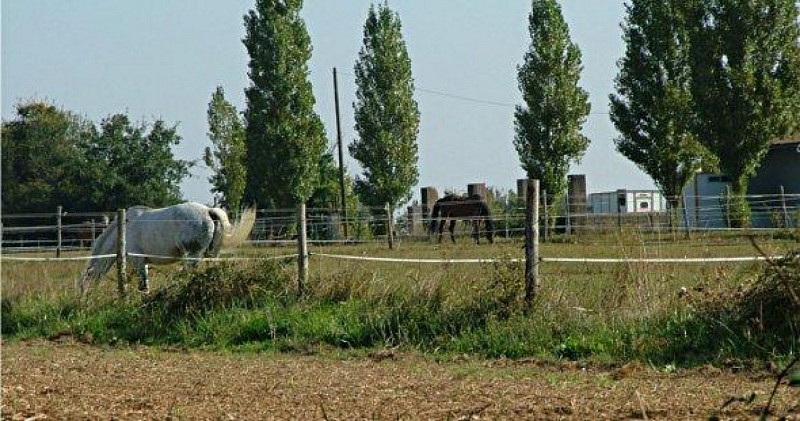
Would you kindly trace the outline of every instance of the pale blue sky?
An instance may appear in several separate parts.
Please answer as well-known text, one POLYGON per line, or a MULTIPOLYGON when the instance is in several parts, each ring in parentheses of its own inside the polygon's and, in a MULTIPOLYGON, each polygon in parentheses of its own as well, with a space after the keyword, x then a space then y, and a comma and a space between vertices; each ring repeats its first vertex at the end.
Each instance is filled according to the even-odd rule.
MULTIPOLYGON (((246 64, 248 56, 241 42, 244 34, 242 17, 254 4, 253 0, 220 1, 170 0, 109 1, 3 0, 2 5, 2 119, 12 119, 16 102, 30 98, 43 99, 96 121, 112 113, 125 112, 135 120, 160 118, 176 124, 183 141, 175 151, 180 159, 199 159, 208 141, 206 114, 208 101, 216 85, 223 85, 228 99, 242 112, 245 106, 243 90, 249 83, 246 64)), ((493 187, 511 189, 524 174, 513 146, 513 105, 521 102, 515 73, 530 42, 526 27, 530 1, 504 0, 480 1, 408 0, 388 2, 391 8, 399 13, 412 65, 421 117, 419 138, 419 185, 414 187, 413 198, 418 198, 421 185, 465 191, 467 183, 484 182, 493 187)), ((624 16, 623 0, 562 0, 562 8, 574 42, 582 49, 584 70, 581 85, 589 92, 593 111, 583 129, 592 142, 581 164, 572 167, 572 174, 586 174, 589 192, 654 188, 651 179, 613 149, 613 139, 617 134, 608 117, 608 96, 612 91, 617 62, 624 49, 619 26, 624 16)), ((323 120, 331 143, 337 139, 331 68, 338 67, 343 138, 348 144, 354 137, 352 104, 354 100, 353 66, 362 43, 362 25, 371 2, 367 0, 334 1, 307 0, 302 13, 314 47, 309 75, 317 101, 316 109, 323 120)), ((182 187, 185 198, 210 203, 208 171, 198 166, 182 187)), ((346 166, 352 175, 360 172, 358 164, 345 153, 346 166)))

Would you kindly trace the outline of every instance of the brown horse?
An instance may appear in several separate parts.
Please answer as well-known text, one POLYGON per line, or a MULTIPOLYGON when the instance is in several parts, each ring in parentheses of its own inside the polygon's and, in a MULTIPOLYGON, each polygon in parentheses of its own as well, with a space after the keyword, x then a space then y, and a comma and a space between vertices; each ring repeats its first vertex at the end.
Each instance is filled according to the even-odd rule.
POLYGON ((429 232, 433 235, 436 231, 438 225, 438 241, 441 242, 445 221, 450 220, 449 228, 451 239, 455 244, 454 230, 458 219, 462 219, 473 224, 473 237, 478 245, 480 242, 479 227, 481 222, 484 222, 486 236, 489 242, 493 244, 493 225, 488 204, 479 195, 463 196, 458 196, 450 194, 436 201, 433 206, 429 228, 429 232))

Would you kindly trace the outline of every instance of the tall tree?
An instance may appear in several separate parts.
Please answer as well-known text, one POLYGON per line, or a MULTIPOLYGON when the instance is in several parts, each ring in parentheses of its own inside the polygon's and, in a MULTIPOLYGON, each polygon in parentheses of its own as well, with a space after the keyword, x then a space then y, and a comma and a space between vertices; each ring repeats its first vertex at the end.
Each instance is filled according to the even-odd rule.
POLYGON ((363 44, 354 68, 357 88, 354 106, 355 129, 359 136, 349 146, 349 152, 362 166, 364 174, 356 177, 354 189, 363 204, 372 207, 381 207, 388 203, 394 208, 411 196, 411 188, 418 182, 418 147, 416 141, 419 129, 420 115, 417 103, 413 98, 414 88, 410 59, 402 36, 400 16, 384 4, 377 7, 370 5, 363 31, 363 44))
POLYGON ((692 30, 692 89, 698 121, 699 139, 718 157, 720 169, 731 179, 732 198, 731 220, 740 225, 747 225, 749 218, 749 207, 745 199, 749 178, 754 174, 773 140, 790 135, 800 122, 800 29, 798 23, 798 6, 795 0, 693 0, 692 30))
POLYGON ((132 124, 126 114, 114 114, 101 121, 98 135, 86 152, 89 162, 95 163, 100 170, 100 180, 98 184, 105 192, 99 204, 100 209, 114 209, 136 205, 159 207, 175 204, 183 199, 179 185, 189 172, 194 163, 189 161, 175 159, 172 148, 180 143, 181 138, 177 131, 177 125, 171 126, 159 119, 151 124, 144 122, 132 124))
POLYGON ((244 16, 245 35, 243 42, 250 56, 249 67, 250 86, 245 90, 247 105, 245 113, 247 162, 247 181, 245 189, 245 202, 277 207, 288 207, 307 201, 316 187, 319 179, 319 165, 326 143, 322 121, 313 109, 315 101, 309 79, 308 63, 312 50, 309 36, 300 13, 303 0, 257 0, 254 9, 244 16))
POLYGON ((212 186, 212 191, 221 205, 235 212, 239 210, 242 204, 246 180, 246 168, 245 164, 246 154, 244 125, 235 107, 225 99, 223 87, 218 86, 213 94, 209 103, 207 115, 209 127, 208 135, 214 147, 206 147, 204 155, 204 161, 214 172, 209 180, 212 186))
POLYGON ((60 204, 72 212, 85 211, 112 210, 133 205, 164 206, 181 200, 180 183, 188 175, 192 162, 174 159, 171 148, 181 141, 175 127, 158 120, 152 124, 142 123, 134 126, 124 114, 111 115, 101 122, 99 129, 90 121, 46 103, 34 101, 17 105, 17 119, 3 123, 2 142, 2 168, 3 174, 2 205, 5 212, 50 212, 60 204))
POLYGON ((653 178, 654 182, 665 194, 672 210, 679 207, 682 189, 701 165, 713 162, 692 131, 692 107, 689 29, 687 25, 685 9, 676 3, 660 0, 633 0, 626 5, 627 17, 623 27, 626 53, 619 63, 620 70, 615 80, 616 94, 610 95, 611 119, 620 134, 615 143, 617 150, 653 178))
POLYGON ((589 139, 580 132, 591 108, 587 92, 578 85, 582 68, 580 51, 577 45, 571 42, 568 27, 563 18, 560 7, 556 0, 533 0, 529 20, 530 46, 524 57, 524 63, 518 67, 518 82, 525 104, 517 106, 515 112, 515 133, 514 143, 523 168, 529 178, 540 180, 542 189, 553 194, 562 194, 566 189, 566 177, 571 162, 579 162, 589 144, 589 139))
POLYGON ((91 122, 87 121, 68 111, 62 110, 50 104, 37 101, 28 101, 16 105, 16 118, 2 124, 2 208, 5 213, 24 212, 51 212, 59 205, 84 207, 86 203, 75 203, 71 200, 83 196, 83 187, 90 185, 80 178, 91 170, 87 168, 80 146, 87 143, 94 134, 91 122))

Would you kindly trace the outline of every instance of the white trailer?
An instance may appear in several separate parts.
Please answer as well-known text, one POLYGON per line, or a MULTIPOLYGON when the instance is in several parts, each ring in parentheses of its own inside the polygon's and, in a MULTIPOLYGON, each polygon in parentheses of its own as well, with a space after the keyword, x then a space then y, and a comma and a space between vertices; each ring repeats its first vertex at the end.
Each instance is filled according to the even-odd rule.
POLYGON ((613 192, 590 193, 589 198, 589 205, 590 213, 598 214, 635 213, 661 212, 666 209, 666 201, 662 193, 656 190, 632 190, 620 189, 613 192))

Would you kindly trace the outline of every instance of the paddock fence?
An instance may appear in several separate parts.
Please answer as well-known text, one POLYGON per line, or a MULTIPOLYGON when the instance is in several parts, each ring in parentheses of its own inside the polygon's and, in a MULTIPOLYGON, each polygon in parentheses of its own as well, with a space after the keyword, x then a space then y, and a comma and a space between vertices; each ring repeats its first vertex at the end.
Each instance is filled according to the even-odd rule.
MULTIPOLYGON (((720 232, 736 235, 757 232, 770 236, 800 236, 800 195, 747 196, 752 212, 753 228, 734 228, 728 217, 729 197, 698 197, 691 200, 704 206, 692 208, 691 222, 686 209, 668 210, 663 212, 611 213, 576 212, 569 210, 581 208, 566 201, 543 206, 548 200, 542 197, 537 229, 544 241, 582 241, 590 238, 596 242, 624 231, 665 239, 671 236, 693 234, 701 237, 720 232)), ((60 257, 64 251, 88 252, 93 242, 115 217, 117 211, 83 212, 70 213, 67 207, 60 207, 52 213, 2 214, 2 247, 0 251, 3 260, 53 261, 90 259, 110 256, 80 256, 60 257), (23 257, 34 252, 37 257, 23 257)), ((387 245, 390 239, 399 242, 436 242, 437 237, 428 230, 431 220, 419 207, 409 206, 404 213, 387 213, 385 208, 363 208, 349 212, 346 220, 338 209, 306 209, 308 243, 314 245, 337 244, 364 244, 387 245), (393 225, 391 238, 385 228, 390 221, 393 225), (344 224, 349 235, 344 237, 344 224)), ((294 247, 298 241, 298 213, 296 209, 259 209, 254 227, 246 244, 255 247, 294 247)), ((493 207, 492 219, 496 238, 508 240, 525 237, 525 206, 511 204, 493 207)), ((583 263, 607 263, 620 261, 612 259, 561 258, 542 256, 540 262, 583 263)), ((483 263, 497 261, 491 257, 475 259, 410 259, 415 263, 483 263)), ((458 241, 472 241, 471 217, 457 223, 456 234, 458 241)), ((355 259, 355 257, 334 253, 312 253, 323 258, 355 259)), ((375 260, 402 262, 400 258, 375 257, 375 260)), ((761 256, 741 256, 741 259, 760 260, 761 256)), ((295 253, 283 253, 288 258, 297 257, 295 253)), ((207 260, 237 259, 232 256, 207 260)), ((680 261, 694 263, 689 257, 680 261)), ((360 260, 371 259, 361 255, 360 260)), ((445 233, 444 241, 450 241, 445 233)))

